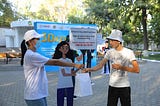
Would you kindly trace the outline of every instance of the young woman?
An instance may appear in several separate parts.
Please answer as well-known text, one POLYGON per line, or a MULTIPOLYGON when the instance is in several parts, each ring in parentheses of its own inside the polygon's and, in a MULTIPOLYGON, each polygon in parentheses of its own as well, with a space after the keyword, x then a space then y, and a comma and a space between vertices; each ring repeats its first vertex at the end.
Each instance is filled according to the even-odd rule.
MULTIPOLYGON (((72 67, 59 67, 59 76, 57 88, 57 106, 64 106, 64 98, 66 95, 67 99, 67 106, 73 106, 74 89, 72 81, 72 76, 75 76, 76 75, 76 71, 72 71, 72 67)), ((53 57, 53 59, 60 59, 60 60, 65 62, 72 63, 72 61, 73 60, 69 59, 69 52, 68 52, 70 49, 68 42, 64 41, 60 42, 57 46, 53 57)))
POLYGON ((24 39, 28 49, 27 50, 24 56, 24 65, 23 63, 25 80, 24 97, 25 101, 27 105, 28 106, 47 106, 47 102, 46 98, 48 95, 48 81, 45 69, 45 65, 60 66, 66 66, 71 67, 82 68, 83 66, 84 65, 71 63, 61 61, 58 59, 50 59, 36 52, 36 50, 40 45, 39 41, 41 37, 43 37, 44 36, 38 33, 34 30, 29 30, 25 33, 24 38, 24 39))

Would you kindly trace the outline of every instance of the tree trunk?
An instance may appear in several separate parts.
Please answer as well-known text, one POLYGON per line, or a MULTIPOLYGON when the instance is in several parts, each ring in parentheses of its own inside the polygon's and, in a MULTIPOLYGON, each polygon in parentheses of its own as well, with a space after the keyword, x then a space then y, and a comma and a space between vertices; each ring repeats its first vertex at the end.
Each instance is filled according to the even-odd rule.
POLYGON ((143 7, 142 10, 142 22, 143 30, 144 38, 143 36, 144 46, 144 50, 148 50, 148 41, 147 28, 147 23, 146 22, 147 20, 146 7, 143 7))

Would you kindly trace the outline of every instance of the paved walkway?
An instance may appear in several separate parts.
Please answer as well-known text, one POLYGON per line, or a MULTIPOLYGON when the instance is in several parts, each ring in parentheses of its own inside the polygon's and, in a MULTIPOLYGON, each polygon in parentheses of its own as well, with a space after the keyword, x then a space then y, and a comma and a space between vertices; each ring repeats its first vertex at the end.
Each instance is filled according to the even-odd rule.
MULTIPOLYGON (((132 106, 160 106, 160 63, 158 62, 153 62, 147 61, 145 62, 140 62, 140 66, 141 70, 140 74, 129 74, 131 84, 132 92, 131 91, 132 99, 132 106)), ((26 106, 26 105, 23 98, 24 82, 24 78, 23 69, 19 64, 20 63, 16 61, 9 64, 5 64, 1 63, 0 66, 0 106, 26 106)), ((108 79, 108 76, 102 75, 100 75, 100 71, 92 73, 92 79, 95 84, 94 86, 93 84, 93 90, 94 94, 91 96, 84 97, 80 98, 79 99, 74 101, 74 106, 106 106, 107 102, 108 79)), ((49 94, 50 94, 47 99, 48 103, 48 106, 56 106, 56 93, 57 77, 57 73, 55 72, 48 72, 47 74, 49 81, 49 94)))

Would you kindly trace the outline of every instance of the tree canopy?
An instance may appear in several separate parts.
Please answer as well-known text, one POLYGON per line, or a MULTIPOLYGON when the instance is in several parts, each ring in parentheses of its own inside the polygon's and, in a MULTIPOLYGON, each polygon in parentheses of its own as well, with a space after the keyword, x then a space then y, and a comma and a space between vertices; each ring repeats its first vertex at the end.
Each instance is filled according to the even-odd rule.
POLYGON ((0 3, 0 26, 9 26, 11 21, 13 21, 17 19, 39 19, 49 21, 59 22, 66 23, 85 23, 97 24, 99 28, 99 32, 103 34, 103 36, 108 36, 108 35, 112 29, 118 29, 122 31, 125 42, 126 45, 131 44, 144 44, 144 50, 148 50, 148 44, 152 41, 158 45, 160 45, 160 39, 159 41, 160 33, 160 5, 160 0, 82 0, 61 0, 63 1, 55 0, 45 0, 45 2, 41 3, 39 3, 39 7, 37 11, 31 11, 32 7, 32 5, 28 1, 25 6, 24 6, 19 9, 24 11, 19 13, 16 9, 17 5, 14 5, 10 3, 6 0, 1 0, 0 3))
MULTIPOLYGON (((156 29, 156 32, 154 28, 158 28, 159 24, 160 23, 156 22, 155 21, 155 17, 157 21, 159 17, 158 9, 159 11, 160 9, 159 5, 160 5, 159 0, 135 0, 131 1, 127 0, 98 0, 100 1, 94 0, 85 0, 85 4, 87 5, 87 15, 92 21, 100 26, 100 30, 104 35, 105 37, 106 33, 104 32, 108 32, 112 29, 117 28, 115 29, 120 29, 123 33, 125 41, 125 43, 138 44, 144 43, 144 50, 147 50, 148 48, 149 41, 151 40, 157 43, 158 45, 159 40, 156 35, 158 34, 159 30, 156 29), (151 37, 148 38, 148 31, 151 30, 155 32, 154 34, 154 38, 155 39, 150 39, 151 37), (147 16, 151 16, 152 18, 150 21, 147 16), (157 26, 156 27, 152 24, 154 24, 156 23, 157 26)), ((152 34, 151 33, 152 37, 153 38, 153 32, 152 34)))
POLYGON ((0 0, 0 27, 9 27, 10 26, 10 22, 14 20, 15 19, 14 15, 14 11, 13 13, 11 6, 12 7, 10 3, 8 2, 6 1, 8 0, 0 0))

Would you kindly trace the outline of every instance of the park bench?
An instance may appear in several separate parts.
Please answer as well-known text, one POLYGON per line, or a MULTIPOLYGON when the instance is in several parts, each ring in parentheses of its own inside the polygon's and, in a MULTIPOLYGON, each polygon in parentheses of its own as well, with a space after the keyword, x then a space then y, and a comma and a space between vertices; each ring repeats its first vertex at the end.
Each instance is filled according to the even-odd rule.
POLYGON ((21 58, 21 53, 13 52, 9 52, 5 53, 0 53, 0 59, 4 59, 4 61, 7 65, 11 59, 16 58, 21 58))
POLYGON ((4 60, 5 63, 6 60, 6 53, 0 52, 0 59, 4 60))
POLYGON ((135 51, 134 53, 137 58, 138 56, 138 60, 141 60, 142 58, 142 51, 135 51))
POLYGON ((21 58, 21 53, 13 52, 10 52, 6 53, 6 64, 10 63, 9 62, 9 59, 17 58, 21 58))

